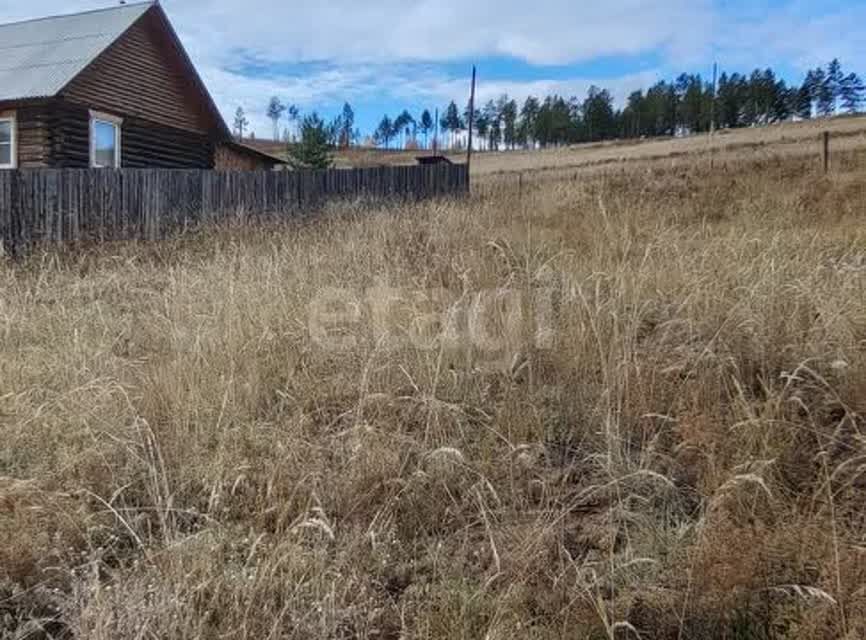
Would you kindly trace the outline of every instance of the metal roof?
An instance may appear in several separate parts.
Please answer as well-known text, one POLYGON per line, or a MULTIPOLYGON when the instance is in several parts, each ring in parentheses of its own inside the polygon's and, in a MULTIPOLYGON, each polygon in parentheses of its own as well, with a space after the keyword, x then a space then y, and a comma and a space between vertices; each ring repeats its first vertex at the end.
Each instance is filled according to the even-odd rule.
POLYGON ((131 26, 156 3, 149 1, 69 15, 51 17, 0 25, 0 101, 54 96, 131 26))

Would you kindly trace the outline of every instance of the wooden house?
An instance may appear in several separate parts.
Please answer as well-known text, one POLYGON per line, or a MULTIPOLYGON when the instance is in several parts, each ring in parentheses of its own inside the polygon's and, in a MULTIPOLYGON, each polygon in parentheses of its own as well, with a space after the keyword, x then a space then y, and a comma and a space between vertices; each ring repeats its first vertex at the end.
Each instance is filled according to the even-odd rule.
POLYGON ((116 6, 106 9, 0 25, 0 168, 162 168, 251 170, 273 168, 280 160, 236 143, 158 1, 116 6))

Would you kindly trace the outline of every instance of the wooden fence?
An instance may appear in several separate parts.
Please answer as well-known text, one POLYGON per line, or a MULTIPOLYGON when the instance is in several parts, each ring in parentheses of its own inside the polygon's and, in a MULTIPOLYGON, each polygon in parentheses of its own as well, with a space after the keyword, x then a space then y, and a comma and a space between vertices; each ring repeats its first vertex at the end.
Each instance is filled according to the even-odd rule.
POLYGON ((469 189, 469 174, 465 165, 437 165, 329 170, 325 171, 227 172, 192 170, 82 170, 44 169, 0 171, 0 238, 7 253, 17 253, 36 243, 118 239, 158 239, 175 229, 219 220, 238 215, 291 217, 313 210, 327 200, 339 198, 401 199, 418 200, 440 196, 466 194, 469 189))

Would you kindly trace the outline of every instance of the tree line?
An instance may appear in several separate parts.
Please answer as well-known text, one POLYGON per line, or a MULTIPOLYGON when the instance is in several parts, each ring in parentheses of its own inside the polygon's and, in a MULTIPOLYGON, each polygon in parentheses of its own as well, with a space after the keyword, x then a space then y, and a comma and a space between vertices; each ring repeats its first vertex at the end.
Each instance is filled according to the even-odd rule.
MULTIPOLYGON (((530 96, 521 103, 505 94, 475 108, 474 119, 479 148, 490 150, 540 147, 628 138, 671 136, 705 132, 711 128, 728 129, 765 125, 796 118, 803 120, 861 111, 866 103, 866 85, 857 73, 844 73, 840 60, 834 59, 828 65, 810 70, 801 85, 789 85, 771 69, 756 69, 750 74, 722 72, 715 85, 698 74, 682 74, 672 81, 662 80, 646 90, 632 91, 621 108, 616 108, 612 92, 592 85, 584 98, 551 95, 543 98, 530 96)), ((463 148, 469 115, 469 106, 462 110, 452 100, 437 119, 425 108, 417 118, 404 108, 395 118, 385 115, 365 143, 380 147, 406 149, 429 148, 434 140, 442 147, 463 148)), ((277 96, 270 98, 266 112, 273 124, 273 139, 285 142, 291 151, 304 147, 330 149, 353 146, 361 141, 360 131, 356 128, 354 109, 346 102, 340 114, 327 122, 315 112, 302 117, 297 106, 284 104, 277 96), (284 120, 290 125, 280 130, 284 120)), ((249 124, 240 106, 234 121, 235 132, 242 140, 249 124)))
MULTIPOLYGON (((340 114, 327 122, 315 112, 302 116, 299 108, 291 104, 284 104, 278 96, 273 96, 267 105, 266 114, 273 124, 272 141, 280 141, 292 145, 301 142, 304 130, 309 131, 311 127, 321 131, 329 145, 335 147, 348 147, 360 141, 360 132, 355 126, 355 112, 349 103, 345 103, 340 114), (288 126, 280 129, 284 117, 287 121, 288 126)), ((237 107, 234 120, 234 134, 242 140, 248 132, 249 122, 243 107, 237 107)), ((255 140, 255 133, 250 133, 248 137, 255 140)))
MULTIPOLYGON (((647 90, 636 90, 628 96, 622 108, 616 108, 613 96, 609 90, 595 86, 590 87, 585 99, 552 95, 541 99, 531 95, 521 104, 505 94, 476 108, 474 116, 475 128, 482 148, 493 150, 592 142, 615 139, 681 135, 708 131, 712 128, 727 129, 765 125, 796 118, 803 120, 845 113, 859 113, 866 104, 866 85, 857 73, 844 73, 840 61, 835 59, 826 66, 810 70, 801 85, 789 85, 771 69, 757 69, 750 74, 722 73, 716 85, 697 74, 682 74, 672 81, 661 80, 647 90)), ((443 137, 451 146, 461 146, 469 117, 469 105, 461 112, 453 100, 444 110, 440 125, 443 137)), ((379 127, 384 133, 387 117, 379 127)))

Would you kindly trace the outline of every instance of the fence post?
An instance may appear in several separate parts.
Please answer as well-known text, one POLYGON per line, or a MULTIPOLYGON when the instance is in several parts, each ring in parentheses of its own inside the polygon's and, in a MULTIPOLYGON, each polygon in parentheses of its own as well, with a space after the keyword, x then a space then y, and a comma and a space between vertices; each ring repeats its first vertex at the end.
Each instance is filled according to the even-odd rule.
POLYGON ((822 146, 823 166, 823 170, 825 175, 829 173, 830 165, 830 131, 824 131, 822 135, 822 146))

